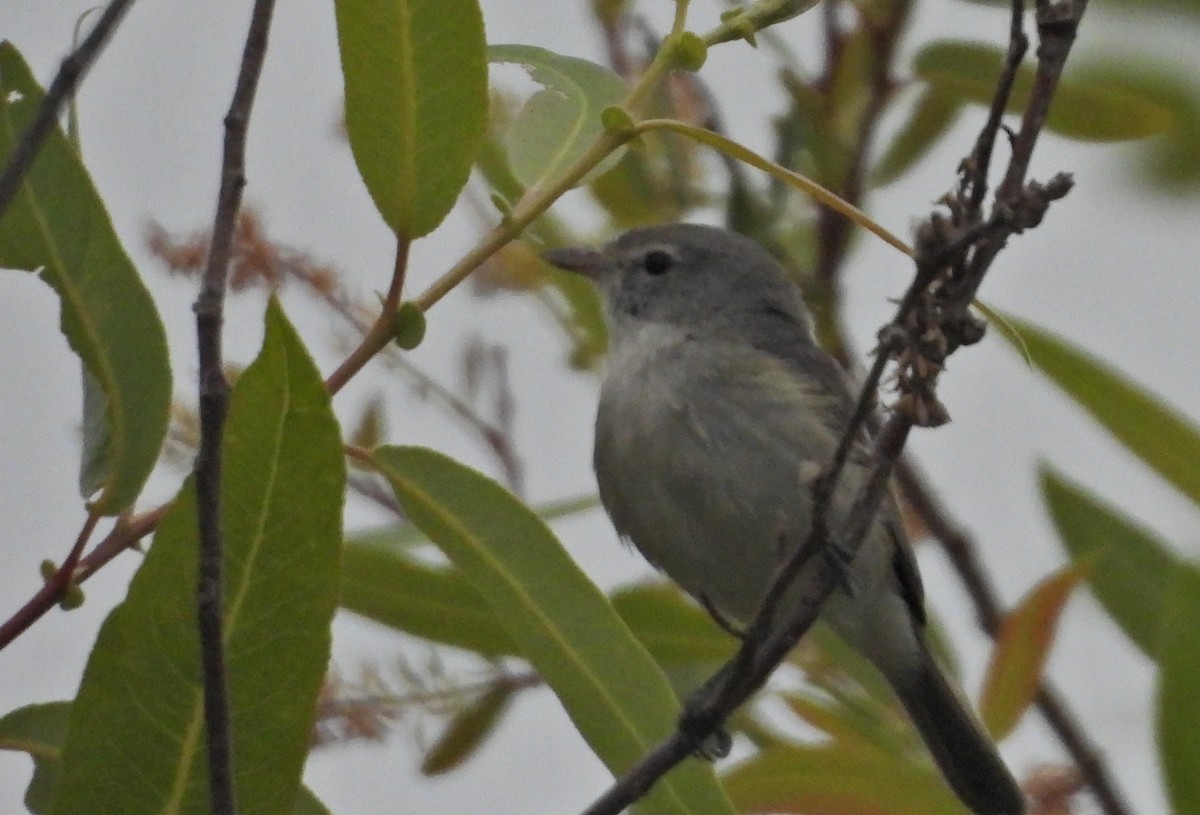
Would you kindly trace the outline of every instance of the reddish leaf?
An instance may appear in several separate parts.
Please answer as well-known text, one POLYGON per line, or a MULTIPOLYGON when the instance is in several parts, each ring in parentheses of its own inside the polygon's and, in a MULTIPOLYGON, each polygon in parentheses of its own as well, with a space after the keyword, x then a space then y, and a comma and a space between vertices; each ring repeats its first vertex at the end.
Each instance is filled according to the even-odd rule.
POLYGON ((990 733, 998 740, 1010 733, 1037 693, 1049 648, 1054 636, 1061 611, 1072 591, 1084 577, 1084 569, 1078 564, 1065 568, 1040 583, 1006 617, 1001 627, 984 684, 981 702, 981 716, 990 733))

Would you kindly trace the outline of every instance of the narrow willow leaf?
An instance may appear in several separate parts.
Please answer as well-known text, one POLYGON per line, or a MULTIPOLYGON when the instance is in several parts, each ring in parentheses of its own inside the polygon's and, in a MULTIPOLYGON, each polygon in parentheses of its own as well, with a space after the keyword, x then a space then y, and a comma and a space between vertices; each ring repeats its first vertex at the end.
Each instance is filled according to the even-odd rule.
POLYGON ((1147 655, 1153 658, 1158 654, 1158 641, 1164 610, 1164 590, 1183 563, 1156 537, 1093 496, 1079 485, 1071 482, 1045 466, 1040 473, 1042 494, 1060 537, 1072 558, 1084 565, 1088 583, 1096 597, 1129 638, 1147 655))
MULTIPOLYGON (((55 291, 61 300, 61 330, 82 362, 84 383, 84 456, 80 472, 80 488, 94 512, 113 516, 132 505, 154 466, 168 426, 171 380, 165 333, 152 300, 115 233, 110 218, 78 154, 56 128, 49 135, 22 188, 0 221, 0 266, 37 272, 55 291)), ((0 157, 9 155, 44 96, 22 57, 10 43, 0 43, 0 157)))
MULTIPOLYGON (((363 546, 402 550, 428 545, 430 541, 417 527, 407 523, 395 523, 361 531, 347 536, 346 541, 347 546, 363 546)), ((535 507, 535 512, 545 521, 550 522, 600 507, 600 500, 597 494, 585 494, 549 502, 535 507)))
POLYGON ((891 700, 885 705, 876 699, 864 700, 860 698, 826 700, 814 694, 784 693, 780 698, 794 714, 811 726, 825 733, 843 749, 852 751, 872 746, 887 753, 899 755, 910 749, 919 738, 908 724, 899 714, 899 709, 891 700))
POLYGON ((15 710, 0 719, 0 749, 25 752, 33 759, 35 770, 24 799, 27 809, 35 815, 42 815, 50 811, 60 770, 61 750, 67 731, 72 703, 64 701, 32 705, 15 710))
MULTIPOLYGON (((510 126, 505 140, 512 172, 527 189, 539 189, 550 183, 586 151, 604 130, 600 115, 605 108, 619 104, 629 92, 624 81, 611 70, 585 60, 560 55, 538 47, 522 45, 491 45, 486 51, 491 62, 518 63, 527 69, 532 79, 544 87, 528 99, 510 126)), ((584 183, 612 165, 623 152, 618 150, 578 183, 584 183)))
POLYGON ((1160 672, 1157 705, 1157 739, 1172 811, 1181 815, 1200 813, 1200 726, 1200 695, 1196 691, 1197 678, 1200 674, 1200 645, 1197 641, 1197 633, 1200 629, 1200 569, 1190 565, 1178 570, 1175 582, 1165 594, 1166 613, 1163 627, 1159 660, 1160 672))
MULTIPOLYGON (((236 787, 240 811, 247 813, 291 813, 297 804, 301 770, 308 751, 317 694, 324 679, 329 653, 330 624, 337 598, 345 470, 338 427, 319 373, 274 301, 269 307, 263 350, 240 377, 232 395, 223 448, 222 521, 225 537, 224 625, 231 706, 236 787)), ((195 601, 197 535, 194 488, 189 480, 164 518, 145 561, 132 580, 126 600, 107 617, 91 654, 73 708, 54 811, 57 815, 100 813, 209 813, 195 601)))
POLYGON ((1037 326, 1008 316, 1008 321, 1023 341, 1029 358, 1033 365, 1062 389, 1129 450, 1195 503, 1200 505, 1200 427, 1140 387, 1114 368, 1037 326))
MULTIPOLYGON (((62 746, 66 738, 71 710, 71 702, 62 701, 28 706, 11 712, 0 720, 0 749, 25 752, 34 760, 35 772, 24 799, 27 809, 34 815, 44 815, 51 811, 60 770, 62 746)), ((329 815, 328 809, 306 788, 301 787, 293 815, 329 815)))
POLYGON ((715 132, 674 120, 660 119, 642 123, 649 131, 664 130, 681 134, 714 148, 727 155, 766 172, 773 177, 838 212, 906 254, 911 256, 912 252, 906 243, 869 217, 865 213, 808 177, 792 171, 756 153, 743 145, 715 132))
POLYGON ((730 658, 736 649, 736 641, 727 633, 718 627, 705 611, 684 598, 678 589, 666 584, 652 584, 624 588, 611 595, 611 602, 621 617, 659 664, 687 663, 719 664, 730 658))
POLYGON ((1193 74, 1177 62, 1148 63, 1145 54, 1139 54, 1134 61, 1106 60, 1071 69, 1092 84, 1121 88, 1168 110, 1172 117, 1171 127, 1148 145, 1141 162, 1149 178, 1165 189, 1179 191, 1193 189, 1200 181, 1200 92, 1193 74))
MULTIPOLYGON (((1058 84, 1046 124, 1051 131, 1074 139, 1092 141, 1117 141, 1143 138, 1163 132, 1172 127, 1175 118, 1171 110, 1152 98, 1112 83, 1082 79, 1073 73, 1058 84)), ((915 73, 938 91, 978 105, 990 106, 1004 63, 1004 53, 993 45, 945 40, 928 44, 917 54, 914 64, 915 73)), ((1034 71, 1030 63, 1026 63, 1019 67, 1008 108, 1010 112, 1024 110, 1033 85, 1034 71)))
MULTIPOLYGON (((434 451, 421 448, 384 447, 374 453, 375 464, 391 484, 408 517, 438 544, 484 597, 500 623, 555 692, 582 735, 614 774, 620 774, 674 729, 679 706, 663 674, 618 617, 606 599, 569 558, 552 533, 536 515, 494 481, 434 451)), ((645 812, 732 812, 708 765, 690 761, 666 777, 642 803, 645 812)))
POLYGON ((966 815, 967 811, 952 794, 932 764, 915 762, 898 752, 885 752, 861 743, 837 743, 825 746, 778 745, 761 751, 723 776, 725 787, 740 813, 794 813, 806 815, 860 815, 864 813, 887 813, 891 815, 966 815))
POLYGON ((1038 692, 1050 646, 1056 633, 1058 620, 1068 598, 1083 577, 1081 566, 1072 566, 1064 569, 1044 580, 1030 592, 1006 616, 1001 625, 983 687, 980 706, 981 717, 990 734, 998 741, 1010 734, 1038 692))
POLYGON ((336 0, 335 8, 345 87, 346 127, 355 161, 379 212, 397 235, 410 239, 422 236, 436 228, 449 212, 465 183, 487 123, 487 78, 482 17, 477 0, 336 0))
POLYGON ((296 802, 292 811, 293 815, 331 815, 330 810, 306 787, 302 786, 297 797, 296 802))
POLYGON ((958 118, 963 106, 961 99, 952 94, 945 93, 934 87, 927 87, 915 102, 904 125, 888 145, 873 173, 873 182, 878 185, 886 184, 898 178, 928 153, 941 137, 945 135, 958 118))
POLYGON ((484 693, 481 697, 454 714, 446 728, 427 753, 421 765, 421 772, 428 776, 445 774, 463 763, 476 753, 486 739, 494 730, 512 698, 511 688, 498 687, 484 693))
POLYGON ((343 556, 342 607, 393 628, 431 641, 478 652, 486 656, 519 655, 519 650, 474 586, 456 569, 433 567, 417 563, 397 550, 347 541, 343 556))
MULTIPOLYGON (((341 606, 384 625, 433 642, 471 650, 486 656, 519 655, 519 650, 473 585, 456 569, 422 563, 409 555, 409 551, 430 541, 421 531, 411 524, 401 524, 366 531, 347 537, 343 552, 341 606)), ((597 507, 600 500, 593 494, 546 503, 535 510, 545 522, 597 507)))

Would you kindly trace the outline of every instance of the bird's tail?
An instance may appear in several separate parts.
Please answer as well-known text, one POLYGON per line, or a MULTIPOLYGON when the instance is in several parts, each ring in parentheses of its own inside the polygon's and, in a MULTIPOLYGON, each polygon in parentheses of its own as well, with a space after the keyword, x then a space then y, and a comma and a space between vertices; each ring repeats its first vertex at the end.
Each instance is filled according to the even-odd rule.
POLYGON ((947 782, 963 802, 977 815, 1021 815, 1025 809, 1023 794, 980 724, 945 677, 926 650, 915 670, 910 664, 902 674, 888 676, 889 681, 908 714, 918 729, 947 782))

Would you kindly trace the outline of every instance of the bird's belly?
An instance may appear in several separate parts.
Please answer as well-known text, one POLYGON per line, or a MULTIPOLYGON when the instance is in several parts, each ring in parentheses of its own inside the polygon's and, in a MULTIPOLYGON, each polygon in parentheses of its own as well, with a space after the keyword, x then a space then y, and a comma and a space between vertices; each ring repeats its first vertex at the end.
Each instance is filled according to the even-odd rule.
MULTIPOLYGON (((785 416, 785 406, 767 406, 754 414, 730 399, 695 400, 660 389, 658 398, 644 399, 632 410, 610 403, 601 407, 610 411, 598 425, 595 461, 603 501, 620 534, 683 589, 735 621, 748 622, 755 614, 775 569, 808 537, 811 522, 812 480, 825 467, 834 442, 826 429, 785 416)), ((855 597, 837 591, 828 601, 822 616, 847 640, 859 647, 870 639, 879 614, 886 612, 874 600, 902 602, 894 590, 890 543, 864 546, 850 571, 855 597)), ((788 596, 797 599, 805 594, 810 568, 798 577, 788 596)), ((878 523, 869 537, 886 535, 878 523)), ((855 482, 859 473, 847 473, 855 482)))
POLYGON ((598 437, 596 460, 602 498, 620 533, 637 547, 648 560, 688 592, 738 620, 748 621, 756 610, 768 580, 788 547, 799 545, 806 534, 811 500, 805 464, 786 439, 777 439, 721 410, 706 415, 685 402, 665 400, 648 416, 645 405, 611 423, 606 438, 598 437))

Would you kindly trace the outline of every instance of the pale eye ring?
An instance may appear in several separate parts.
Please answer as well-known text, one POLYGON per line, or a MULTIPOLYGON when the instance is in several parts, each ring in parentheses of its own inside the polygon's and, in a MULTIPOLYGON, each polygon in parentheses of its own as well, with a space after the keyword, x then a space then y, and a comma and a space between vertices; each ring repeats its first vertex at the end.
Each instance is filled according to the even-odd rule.
POLYGON ((675 258, 670 252, 660 249, 653 249, 645 253, 643 260, 643 266, 648 274, 656 276, 664 273, 671 269, 675 262, 675 258))

